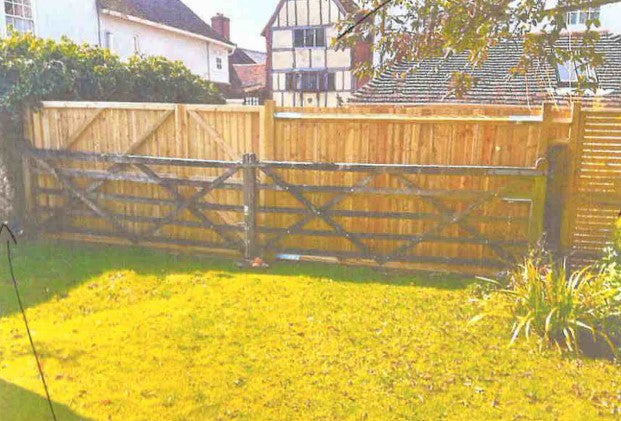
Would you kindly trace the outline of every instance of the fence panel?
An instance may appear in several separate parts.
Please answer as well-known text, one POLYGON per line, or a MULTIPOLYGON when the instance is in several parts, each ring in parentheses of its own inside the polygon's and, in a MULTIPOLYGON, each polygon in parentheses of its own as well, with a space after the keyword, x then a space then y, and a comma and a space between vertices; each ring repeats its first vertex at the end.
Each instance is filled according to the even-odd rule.
POLYGON ((544 161, 550 140, 562 138, 568 127, 565 113, 544 106, 543 112, 513 107, 444 106, 410 107, 319 109, 276 108, 269 100, 263 107, 247 107, 156 104, 78 103, 45 103, 40 111, 28 116, 27 132, 35 149, 45 151, 50 168, 38 161, 29 180, 30 207, 46 225, 114 232, 124 242, 144 235, 197 245, 223 246, 224 237, 242 246, 249 257, 248 244, 271 254, 294 254, 314 250, 314 255, 386 264, 405 264, 422 268, 458 270, 489 263, 498 267, 521 253, 542 234, 546 182, 544 161), (215 162, 233 164, 249 151, 258 154, 260 163, 229 174, 215 162), (244 181, 253 170, 257 175, 257 185, 248 187, 244 181), (256 215, 247 214, 250 197, 256 202, 256 215), (354 170, 341 164, 331 167, 336 162, 363 165, 354 170), (147 162, 115 162, 129 157, 147 162), (256 218, 256 233, 247 225, 256 218), (99 159, 85 158, 89 154, 99 155, 99 159), (417 168, 412 174, 403 165, 417 168), (117 216, 123 225, 114 226, 117 216), (364 167, 365 163, 384 167, 364 167))
MULTIPOLYGON (((27 132, 35 148, 73 152, 88 152, 188 159, 233 161, 259 147, 261 107, 157 104, 45 102, 41 110, 31 115, 28 120, 27 132)), ((155 184, 138 184, 120 178, 115 180, 92 182, 89 191, 117 195, 160 200, 173 200, 172 193, 155 184)), ((63 206, 63 199, 56 194, 59 188, 58 181, 48 171, 39 171, 35 180, 29 181, 40 189, 37 199, 40 208, 57 208, 63 206)), ((158 169, 173 178, 204 180, 218 177, 221 173, 216 169, 207 167, 177 166, 163 167, 158 169)), ((151 214, 155 217, 163 217, 168 211, 168 207, 161 208, 146 205, 138 201, 120 203, 113 201, 106 203, 111 211, 142 216, 151 214)), ((87 170, 103 172, 115 171, 119 168, 104 163, 74 161, 58 162, 66 170, 87 170)), ((211 201, 232 206, 239 205, 242 193, 230 190, 213 190, 206 195, 211 201)), ((212 216, 218 224, 232 225, 239 222, 237 213, 224 209, 212 216)), ((179 226, 166 227, 166 232, 174 236, 189 236, 187 229, 179 226)), ((76 181, 79 187, 86 187, 87 179, 82 177, 76 181)), ((92 222, 96 225, 101 223, 82 218, 82 225, 87 226, 92 222)), ((241 182, 242 175, 237 173, 231 179, 241 182)))
POLYGON ((565 250, 575 263, 592 263, 601 256, 604 246, 612 244, 615 228, 621 209, 621 110, 593 110, 576 107, 570 146, 571 162, 573 163, 570 177, 568 197, 563 227, 563 243, 565 250))

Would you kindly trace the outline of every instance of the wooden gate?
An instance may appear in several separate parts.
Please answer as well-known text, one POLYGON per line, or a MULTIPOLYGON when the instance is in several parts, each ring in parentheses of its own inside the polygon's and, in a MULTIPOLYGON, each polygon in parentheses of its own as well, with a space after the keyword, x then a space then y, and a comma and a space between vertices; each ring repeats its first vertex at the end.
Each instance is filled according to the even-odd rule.
POLYGON ((260 247, 263 252, 298 256, 318 256, 373 265, 386 265, 427 270, 445 270, 463 273, 488 273, 509 267, 542 238, 547 182, 545 165, 537 167, 465 166, 261 162, 257 170, 265 179, 260 185, 261 201, 259 224, 260 247))
POLYGON ((36 149, 25 144, 24 153, 32 168, 31 209, 34 221, 41 232, 72 239, 157 246, 173 245, 212 251, 224 251, 250 259, 257 257, 313 257, 375 265, 474 273, 489 273, 506 267, 526 252, 542 236, 547 179, 546 168, 314 163, 259 161, 254 154, 245 154, 241 161, 214 161, 36 149))
POLYGON ((615 227, 621 208, 621 109, 594 110, 581 108, 577 105, 574 109, 574 115, 569 148, 570 176, 563 224, 562 245, 572 262, 577 264, 592 263, 602 256, 602 248, 612 244, 615 227))

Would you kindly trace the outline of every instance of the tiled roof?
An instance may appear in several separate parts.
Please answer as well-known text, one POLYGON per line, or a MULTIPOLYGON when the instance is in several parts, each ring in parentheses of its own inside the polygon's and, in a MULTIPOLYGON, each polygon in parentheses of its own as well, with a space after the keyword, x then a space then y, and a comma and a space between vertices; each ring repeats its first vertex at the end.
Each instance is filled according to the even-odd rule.
POLYGON ((105 9, 136 17, 172 27, 200 35, 232 45, 233 45, 219 34, 180 0, 98 0, 98 5, 100 9, 105 9))
POLYGON ((230 84, 222 88, 225 97, 231 99, 238 98, 242 99, 249 95, 263 96, 265 94, 266 82, 266 64, 230 64, 230 84))
POLYGON ((229 98, 244 98, 247 93, 265 90, 266 86, 266 62, 267 54, 247 49, 237 48, 229 58, 230 85, 225 91, 225 95, 229 98))
POLYGON ((241 86, 244 90, 254 89, 261 89, 265 87, 266 79, 266 68, 265 64, 239 64, 233 66, 236 74, 240 82, 241 86))
POLYGON ((253 50, 243 49, 241 50, 256 63, 259 64, 265 64, 267 60, 267 53, 253 50))
POLYGON ((229 58, 229 63, 234 64, 265 64, 266 62, 267 54, 265 53, 241 48, 237 48, 233 54, 229 58))
MULTIPOLYGON (((419 63, 405 62, 394 65, 372 80, 355 94, 350 102, 363 103, 435 103, 448 102, 533 105, 546 101, 565 101, 569 98, 559 87, 556 70, 546 63, 530 68, 525 75, 512 75, 510 70, 516 67, 523 51, 523 39, 515 39, 502 42, 490 50, 489 58, 481 67, 473 69, 468 65, 467 54, 460 54, 447 59, 429 59, 419 63), (474 77, 475 85, 463 98, 457 98, 451 91, 451 79, 454 72, 465 72, 474 77)), ((621 36, 602 33, 596 49, 604 55, 606 63, 596 69, 600 91, 607 93, 599 100, 616 105, 621 104, 621 36)), ((563 37, 559 42, 564 47, 575 46, 576 35, 563 37)))

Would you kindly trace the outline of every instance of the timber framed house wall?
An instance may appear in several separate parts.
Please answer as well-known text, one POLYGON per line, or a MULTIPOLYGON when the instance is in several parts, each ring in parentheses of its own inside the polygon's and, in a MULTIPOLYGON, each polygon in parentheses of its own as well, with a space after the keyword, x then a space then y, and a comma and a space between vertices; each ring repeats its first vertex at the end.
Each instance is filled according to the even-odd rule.
POLYGON ((371 43, 354 48, 336 49, 331 47, 333 41, 338 35, 336 24, 348 14, 357 12, 358 8, 352 1, 326 0, 281 0, 263 33, 266 38, 268 55, 267 66, 267 79, 268 90, 278 106, 325 107, 333 107, 346 103, 355 91, 366 81, 355 77, 353 70, 360 61, 372 59, 371 43))

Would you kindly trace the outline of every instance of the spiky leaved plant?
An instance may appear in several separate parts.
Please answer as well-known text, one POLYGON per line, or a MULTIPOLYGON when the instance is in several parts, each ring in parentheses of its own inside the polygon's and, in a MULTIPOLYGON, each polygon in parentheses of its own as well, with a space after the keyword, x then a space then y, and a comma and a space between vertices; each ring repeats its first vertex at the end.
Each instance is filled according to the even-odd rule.
POLYGON ((618 291, 608 286, 602 273, 590 266, 570 273, 565 263, 554 262, 549 256, 534 253, 524 260, 511 275, 508 288, 501 291, 513 301, 512 309, 515 320, 512 330, 512 344, 522 335, 529 339, 534 333, 542 340, 540 344, 551 343, 561 349, 566 349, 576 353, 580 352, 582 339, 589 336, 594 343, 604 341, 615 356, 619 353, 617 347, 611 340, 608 321, 619 316, 619 310, 614 301, 618 291))

